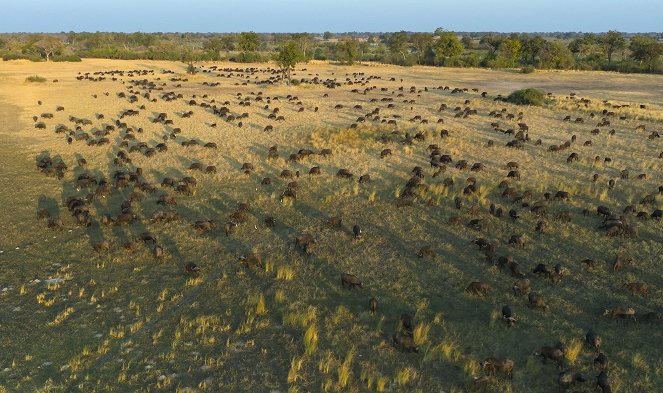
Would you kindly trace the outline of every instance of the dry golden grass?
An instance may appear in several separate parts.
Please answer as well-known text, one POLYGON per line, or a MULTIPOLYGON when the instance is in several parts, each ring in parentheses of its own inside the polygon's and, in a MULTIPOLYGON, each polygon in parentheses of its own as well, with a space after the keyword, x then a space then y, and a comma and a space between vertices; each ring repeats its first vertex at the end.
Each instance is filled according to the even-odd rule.
MULTIPOLYGON (((246 77, 218 78, 206 72, 175 83, 170 77, 184 77, 184 64, 167 62, 86 60, 80 63, 0 62, 0 163, 2 168, 0 253, 3 308, 0 329, 4 349, 0 391, 334 391, 463 391, 471 377, 483 375, 478 362, 489 356, 514 358, 517 366, 513 381, 498 380, 495 391, 554 391, 557 369, 531 356, 534 349, 562 340, 569 344, 568 363, 593 377, 592 354, 581 342, 589 326, 601 333, 606 351, 614 363, 613 391, 660 391, 663 366, 658 351, 647 339, 659 335, 660 325, 605 319, 599 315, 603 307, 631 305, 641 314, 661 308, 663 237, 659 222, 638 222, 640 239, 606 238, 597 228, 600 218, 581 215, 582 209, 604 204, 617 211, 661 186, 660 142, 646 140, 647 133, 661 129, 661 76, 573 72, 538 72, 529 76, 505 71, 390 66, 309 64, 295 77, 352 78, 352 71, 381 77, 362 86, 360 82, 335 88, 242 85, 246 77), (84 172, 111 178, 121 133, 111 134, 111 147, 88 146, 78 140, 70 145, 53 129, 73 116, 94 120, 86 132, 113 122, 122 110, 145 105, 139 116, 123 118, 132 127, 145 129, 135 137, 153 147, 169 129, 150 121, 156 113, 165 112, 183 132, 153 159, 132 152, 132 167, 142 167, 144 180, 159 184, 164 177, 193 176, 199 181, 193 196, 176 196, 182 221, 158 225, 144 218, 156 210, 154 195, 134 205, 140 221, 130 226, 77 228, 63 204, 75 191, 74 177, 84 172), (561 263, 572 272, 557 285, 531 276, 534 289, 542 293, 552 310, 546 314, 528 309, 524 298, 511 294, 512 277, 487 263, 471 241, 479 235, 498 245, 498 255, 512 254, 528 272, 538 263, 561 263), (508 161, 519 161, 523 180, 508 182, 520 190, 532 190, 537 201, 545 191, 570 190, 572 201, 551 203, 548 233, 540 236, 531 232, 538 219, 500 195, 508 161), (75 81, 76 74, 115 69, 152 69, 165 90, 153 90, 154 104, 140 95, 133 105, 115 94, 128 91, 128 81, 75 81), (480 98, 477 92, 454 94, 433 88, 442 85, 488 91, 491 97, 524 87, 538 87, 555 94, 554 102, 545 108, 518 107, 480 98), (504 128, 517 128, 517 122, 487 117, 488 112, 504 108, 510 113, 523 111, 532 139, 542 138, 542 146, 513 151, 503 146, 510 138, 488 126, 495 120, 504 128), (159 98, 166 91, 181 92, 186 100, 230 102, 233 114, 250 113, 241 129, 196 106, 159 98), (477 173, 458 170, 451 164, 440 176, 433 179, 426 146, 433 142, 456 160, 484 163, 486 170, 477 173), (390 342, 403 310, 416 312, 414 339, 421 346, 419 354, 399 352, 390 342), (428 188, 411 207, 396 208, 395 203, 416 165, 423 167, 428 188), (153 232, 168 253, 164 261, 155 260, 146 246, 127 252, 120 245, 146 231, 153 232), (43 176, 34 165, 42 153, 62 157, 70 168, 63 180, 43 176), (237 93, 243 97, 280 96, 269 108, 279 107, 286 120, 278 123, 267 119, 266 102, 239 107, 237 93), (627 120, 615 119, 597 135, 590 134, 604 107, 603 100, 631 106, 613 110, 627 120), (222 226, 242 201, 250 204, 247 222, 226 238, 222 226), (624 280, 647 282, 653 290, 647 299, 635 298, 620 288, 624 280), (474 279, 489 283, 493 289, 485 300, 463 295, 463 288, 474 279), (314 254, 306 257, 291 244, 299 233, 312 233, 317 242, 314 254), (630 253, 636 262, 620 276, 608 267, 616 251, 630 253), (51 231, 35 214, 42 207, 63 218, 66 231, 51 231), (300 148, 333 148, 333 157, 312 156, 295 163, 286 159, 300 148), (401 116, 396 127, 370 122, 349 126, 377 106, 383 119, 401 116), (498 219, 486 213, 489 203, 521 210, 521 220, 498 219), (340 289, 339 272, 355 273, 364 282, 364 289, 340 289), (192 232, 190 223, 204 219, 215 219, 221 228, 205 233, 192 232), (239 255, 261 254, 265 268, 246 268, 237 263, 239 255), (513 306, 519 322, 510 330, 501 322, 501 305, 513 306), (281 192, 289 181, 298 181, 297 199, 280 203, 281 192), (523 250, 506 245, 509 235, 525 232, 530 242, 523 250), (569 140, 575 133, 579 141, 566 152, 547 153, 548 146, 569 140), (184 138, 217 143, 218 150, 178 145, 184 138), (628 167, 632 177, 609 191, 606 182, 628 167), (205 174, 185 169, 193 162, 217 166, 217 174, 205 174), (51 111, 46 130, 35 130, 31 116, 51 111), (112 246, 108 254, 93 253, 91 242, 107 238, 112 246), (478 115, 463 119, 453 117, 455 106, 477 108, 478 115), (464 226, 472 218, 485 218, 490 225, 479 233, 464 226), (405 146, 398 142, 406 133, 426 135, 426 141, 405 146), (574 212, 571 224, 554 221, 551 216, 565 208, 574 212), (478 195, 462 196, 469 176, 477 177, 478 195), (202 269, 196 277, 182 273, 185 261, 195 261, 202 269), (431 245, 438 255, 432 259, 415 256, 422 245, 431 245), (593 102, 586 108, 565 97, 572 91, 593 102), (336 215, 344 217, 341 230, 327 227, 326 219, 336 215), (299 179, 279 179, 282 169, 300 170, 299 179), (334 174, 343 167, 355 174, 354 180, 337 179, 334 174), (596 259, 598 267, 590 271, 577 264, 584 258, 596 259), (279 146, 280 159, 266 161, 268 147, 279 146), (238 168, 245 162, 254 163, 255 173, 245 176, 238 168), (368 313, 368 298, 379 298, 377 315, 368 313), (353 241, 351 229, 356 222, 364 231, 362 239, 353 241), (372 86, 390 88, 388 92, 351 93, 372 86), (401 134, 385 146, 379 139, 394 130, 401 134), (46 77, 46 83, 24 83, 30 74, 46 77), (562 122, 565 115, 585 118, 585 124, 562 122), (461 216, 461 227, 446 225, 449 216, 461 216), (296 95, 306 109, 301 113, 287 95, 296 95), (573 151, 580 155, 580 162, 568 164, 564 159, 573 151), (262 224, 267 214, 276 218, 275 229, 262 224), (407 121, 416 114, 430 121, 428 125, 407 121), (371 183, 358 185, 356 177, 370 173, 371 183), (593 162, 596 155, 612 157, 612 163, 593 162), (306 175, 312 166, 321 166, 321 176, 306 175), (452 205, 456 196, 465 198, 460 211, 452 205), (467 212, 474 203, 482 208, 475 217, 467 212), (89 164, 78 169, 74 161, 83 156, 89 164), (383 148, 391 148, 393 156, 379 159, 383 148), (272 177, 272 187, 258 184, 266 176, 272 177), (195 113, 188 119, 177 115, 190 109, 195 113), (222 82, 218 87, 203 86, 201 82, 222 82), (449 138, 438 138, 442 129, 449 129, 449 138), (443 186, 444 178, 453 178, 454 186, 443 186), (635 180, 638 173, 648 173, 647 180, 635 180), (592 174, 600 173, 600 182, 591 183, 592 174), (262 131, 268 123, 275 127, 272 133, 262 131), (381 98, 394 98, 392 109, 381 98), (438 113, 441 102, 451 108, 438 113), (648 131, 634 131, 643 122, 648 131), (593 146, 580 146, 591 138, 593 146)), ((95 221, 104 213, 115 215, 130 189, 93 203, 95 221)), ((648 211, 663 205, 659 195, 648 211)))

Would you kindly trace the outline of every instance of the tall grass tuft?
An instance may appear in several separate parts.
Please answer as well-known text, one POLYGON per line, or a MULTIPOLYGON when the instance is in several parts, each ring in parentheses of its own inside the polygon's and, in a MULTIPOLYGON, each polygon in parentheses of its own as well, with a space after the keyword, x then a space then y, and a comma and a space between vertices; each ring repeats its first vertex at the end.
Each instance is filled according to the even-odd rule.
POLYGON ((345 359, 338 369, 338 387, 342 389, 346 387, 348 383, 352 373, 351 366, 354 356, 356 350, 353 346, 347 354, 345 359))
POLYGON ((317 327, 315 323, 313 323, 307 328, 304 335, 304 339, 305 353, 308 355, 314 354, 317 349, 318 341, 318 334, 317 327))
POLYGON ((44 83, 48 80, 45 78, 37 75, 33 75, 26 78, 25 81, 29 83, 44 83))

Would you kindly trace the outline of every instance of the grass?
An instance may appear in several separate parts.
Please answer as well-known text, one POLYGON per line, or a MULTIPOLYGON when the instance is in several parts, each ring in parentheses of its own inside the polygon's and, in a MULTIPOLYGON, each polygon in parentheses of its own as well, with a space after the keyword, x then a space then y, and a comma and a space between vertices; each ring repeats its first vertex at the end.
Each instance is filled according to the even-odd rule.
POLYGON ((31 75, 33 76, 26 77, 25 80, 26 82, 31 83, 44 83, 48 80, 47 79, 41 76, 37 75, 31 75))
MULTIPOLYGON (((75 81, 78 72, 149 67, 183 73, 185 65, 163 62, 115 62, 87 59, 80 63, 30 64, 20 69, 0 63, 7 75, 0 83, 0 118, 6 119, 0 160, 10 184, 0 190, 0 201, 8 212, 0 238, 3 307, 0 337, 4 336, 0 388, 9 391, 155 391, 445 391, 466 392, 472 377, 484 375, 478 363, 490 355, 516 361, 514 380, 497 378, 494 391, 554 391, 557 370, 530 355, 537 348, 563 340, 569 346, 566 363, 594 378, 593 355, 582 343, 588 326, 602 334, 605 350, 613 363, 613 391, 660 391, 663 362, 645 337, 655 337, 660 325, 601 318, 602 307, 634 306, 639 314, 663 308, 659 291, 663 283, 657 256, 663 254, 657 221, 638 222, 640 239, 607 238, 597 229, 601 218, 580 212, 604 204, 617 212, 660 186, 660 146, 634 127, 645 122, 648 131, 660 129, 660 76, 605 74, 598 83, 594 74, 537 72, 530 75, 475 70, 381 67, 360 70, 379 77, 368 84, 391 89, 387 92, 351 93, 361 82, 335 89, 254 85, 241 86, 242 77, 220 78, 203 72, 177 89, 161 74, 163 86, 204 103, 231 101, 232 112, 249 113, 242 129, 182 100, 165 101, 153 90, 154 104, 140 95, 133 105, 115 95, 127 88, 109 79, 101 82, 75 81), (76 192, 73 181, 84 172, 112 179, 112 171, 142 167, 145 181, 158 184, 165 177, 194 176, 198 182, 194 196, 176 196, 181 221, 158 224, 145 219, 154 212, 161 187, 131 206, 140 219, 132 225, 77 227, 63 202, 76 192), (182 132, 157 158, 131 152, 132 165, 120 167, 111 162, 124 131, 111 133, 111 146, 89 146, 81 140, 68 144, 53 128, 75 116, 93 119, 86 133, 113 123, 119 112, 145 104, 139 115, 122 119, 137 130, 136 139, 153 145, 163 140, 164 126, 150 122, 152 112, 167 112, 182 132), (528 274, 537 263, 561 263, 571 271, 557 286, 539 277, 529 277, 551 308, 548 314, 528 309, 525 297, 513 295, 511 274, 489 264, 471 240, 481 236, 497 245, 497 255, 512 254, 528 274), (523 178, 508 185, 535 192, 530 204, 562 188, 572 193, 571 202, 550 202, 547 233, 538 236, 532 230, 539 219, 501 195, 507 161, 519 161, 523 178), (523 112, 533 140, 542 138, 542 146, 513 150, 503 146, 513 137, 493 130, 489 123, 497 121, 503 129, 518 127, 515 121, 488 117, 489 111, 523 112), (529 85, 555 93, 546 107, 523 107, 492 101, 492 97, 529 85), (393 347, 391 337, 404 310, 415 314, 414 338, 420 353, 404 353, 393 347), (588 134, 595 124, 588 114, 604 110, 603 99, 632 106, 614 110, 628 120, 612 119, 615 136, 588 134), (414 166, 422 166, 428 187, 410 207, 395 207, 414 166), (118 246, 149 230, 169 253, 163 261, 154 260, 147 245, 128 252, 118 246), (62 180, 42 175, 35 167, 35 159, 43 153, 62 158, 70 168, 62 180), (239 108, 237 91, 244 97, 269 96, 286 120, 268 123, 265 101, 239 108), (436 144, 455 160, 436 178, 429 164, 428 144, 436 144), (61 81, 41 96, 24 84, 24 78, 35 73, 61 81), (222 226, 242 201, 250 205, 246 221, 227 237, 222 226), (63 219, 66 230, 54 232, 35 216, 42 206, 63 219), (548 145, 563 143, 575 135, 594 144, 557 153, 546 152, 548 145), (310 232, 316 240, 316 250, 308 257, 293 245, 295 235, 310 232), (620 273, 611 272, 609 263, 617 251, 630 253, 636 262, 620 273), (464 295, 463 290, 471 280, 489 283, 493 290, 483 299, 464 295), (334 156, 313 155, 294 163, 286 158, 301 148, 332 148, 334 156), (648 299, 632 296, 620 285, 643 280, 653 288, 648 299), (627 167, 632 174, 649 173, 648 180, 617 180, 617 188, 607 191, 607 181, 627 167), (397 119, 397 127, 370 121, 348 126, 377 106, 383 119, 397 119), (521 211, 518 221, 489 215, 489 203, 521 211), (488 100, 471 91, 457 94, 435 89, 442 81, 452 87, 474 87, 490 92, 488 100), (190 230, 191 222, 214 218, 220 227, 204 234, 190 230), (340 272, 356 274, 364 288, 341 289, 340 272), (237 258, 250 253, 261 255, 265 268, 241 266, 237 258), (297 199, 280 204, 280 194, 290 181, 298 181, 297 199), (508 329, 500 318, 503 304, 512 305, 518 322, 508 329), (191 161, 218 166, 216 175, 187 171, 191 161), (524 250, 507 245, 510 234, 525 233, 530 242, 524 250), (178 145, 184 138, 218 143, 218 150, 178 145), (459 159, 486 164, 482 173, 454 168, 459 159), (46 130, 34 130, 32 117, 53 111, 46 130), (113 244, 108 255, 91 252, 91 244, 104 238, 113 244), (478 113, 465 119, 453 117, 455 106, 476 108, 478 113), (586 109, 567 97, 572 90, 592 100, 586 109), (464 225, 472 218, 485 219, 489 226, 479 232, 464 225), (477 195, 463 195, 467 177, 477 178, 477 195), (551 217, 561 210, 572 210, 572 222, 560 223, 551 217), (406 133, 427 135, 425 142, 399 143, 406 133), (185 274, 182 267, 190 260, 202 268, 197 275, 185 274), (303 175, 295 179, 279 179, 282 169, 299 170, 303 175), (438 256, 418 259, 417 251, 429 244, 438 256), (343 218, 342 228, 328 228, 326 219, 337 215, 343 218), (299 113, 286 94, 296 94, 307 110, 299 113), (278 145, 280 159, 265 161, 268 147, 278 145), (353 181, 334 177, 340 167, 355 173, 353 181), (243 162, 252 162, 257 170, 246 176, 238 170, 243 162), (587 257, 598 262, 590 271, 577 263, 587 257), (363 239, 352 240, 352 225, 362 226, 363 239), (367 308, 372 295, 380 302, 375 316, 367 308), (392 143, 379 142, 383 133, 399 132, 392 143), (579 163, 567 164, 565 160, 572 150, 580 155, 579 163), (561 121, 567 115, 586 118, 583 124, 561 121), (445 224, 452 215, 462 217, 459 227, 445 224), (612 157, 612 163, 593 163, 596 155, 612 157), (416 114, 428 119, 429 125, 408 121, 416 114), (371 183, 359 185, 356 177, 370 173, 371 183), (268 214, 277 220, 273 229, 263 225, 268 214), (321 166, 321 176, 306 175, 312 166, 321 166), (220 86, 209 90, 202 81, 222 81, 220 86), (77 157, 86 157, 88 167, 76 167, 77 157), (482 210, 474 216, 467 211, 476 202, 482 210), (384 147, 392 150, 392 157, 378 158, 384 147), (266 175, 272 178, 271 187, 258 184, 266 175), (463 197, 462 209, 455 209, 453 198, 463 197), (192 119, 180 118, 178 113, 193 110, 192 119), (379 100, 393 97, 394 109, 379 100), (448 138, 439 138, 441 128, 449 129, 448 138), (441 183, 446 177, 455 180, 449 188, 441 183), (600 182, 590 183, 593 173, 600 173, 600 182), (272 133, 262 131, 267 123, 274 125, 272 133), (423 92, 408 94, 410 85, 423 92), (439 103, 451 108, 438 113, 439 103), (68 109, 56 113, 56 104, 68 109)), ((95 220, 105 213, 115 215, 133 190, 125 189, 91 203, 95 220)), ((309 72, 343 80, 358 68, 308 64, 309 72)), ((663 206, 660 196, 647 211, 663 206)))

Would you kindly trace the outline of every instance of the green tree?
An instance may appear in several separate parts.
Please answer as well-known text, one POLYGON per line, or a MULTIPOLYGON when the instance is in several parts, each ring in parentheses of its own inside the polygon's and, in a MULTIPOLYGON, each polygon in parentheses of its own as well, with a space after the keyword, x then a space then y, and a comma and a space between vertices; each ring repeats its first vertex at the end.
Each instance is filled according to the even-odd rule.
POLYGON ((352 65, 356 59, 358 55, 358 44, 356 40, 352 39, 346 39, 341 41, 337 45, 337 50, 340 60, 348 64, 352 65))
POLYGON ((235 49, 235 45, 237 41, 237 36, 233 34, 223 34, 225 35, 220 36, 221 49, 227 51, 225 52, 231 51, 235 49))
POLYGON ((663 52, 663 44, 658 43, 656 39, 650 36, 638 35, 631 38, 629 48, 631 51, 631 57, 635 60, 640 62, 640 64, 646 64, 649 71, 653 71, 655 66, 663 52))
POLYGON ((223 43, 220 37, 216 36, 218 37, 214 37, 207 40, 203 43, 203 50, 215 54, 213 55, 218 55, 218 54, 223 48, 223 43))
POLYGON ((391 34, 387 41, 387 45, 389 49, 393 56, 397 56, 402 57, 402 61, 405 62, 407 57, 408 49, 408 34, 404 31, 399 31, 391 34))
POLYGON ((626 47, 626 41, 622 34, 622 33, 612 30, 606 33, 599 38, 599 42, 604 49, 609 63, 612 61, 612 56, 615 51, 620 50, 626 47))
POLYGON ((541 50, 539 53, 539 58, 537 64, 537 68, 544 68, 567 69, 571 68, 575 63, 573 55, 570 49, 559 42, 548 42, 541 50))
POLYGON ((488 49, 490 54, 496 54, 500 46, 504 40, 504 38, 496 34, 488 34, 483 36, 480 40, 480 45, 485 45, 488 49))
POLYGON ((57 38, 53 36, 45 36, 34 43, 33 46, 38 52, 41 56, 46 58, 48 62, 52 56, 60 53, 64 47, 63 43, 57 38))
POLYGON ((292 40, 298 45, 300 50, 303 52, 305 57, 308 57, 308 50, 312 47, 313 43, 313 36, 309 33, 291 33, 292 40))
POLYGON ((463 45, 466 49, 470 50, 474 48, 474 42, 471 36, 466 35, 462 37, 461 41, 463 45))
POLYGON ((497 51, 496 62, 497 67, 505 67, 507 68, 515 66, 516 59, 519 57, 522 44, 518 39, 509 38, 502 41, 497 51))
POLYGON ((457 35, 452 32, 446 31, 439 34, 438 39, 434 44, 434 48, 436 60, 436 63, 444 65, 445 61, 448 59, 456 57, 463 53, 463 46, 457 35))
POLYGON ((542 37, 538 35, 532 37, 525 37, 521 39, 522 45, 521 50, 521 54, 525 61, 530 64, 535 65, 537 64, 537 59, 541 51, 549 45, 549 41, 547 41, 542 37))
POLYGON ((289 86, 291 79, 291 71, 298 62, 305 60, 305 54, 301 49, 299 44, 293 40, 290 40, 280 47, 275 59, 283 75, 283 78, 289 86))
POLYGON ((254 32, 242 32, 239 37, 238 44, 240 51, 245 52, 256 52, 260 44, 260 40, 258 34, 254 32))
POLYGON ((325 40, 329 40, 333 38, 333 34, 331 32, 327 31, 326 30, 323 34, 323 39, 325 40))
POLYGON ((424 64, 424 60, 427 49, 432 45, 433 41, 433 35, 429 33, 413 33, 410 37, 410 41, 415 50, 416 55, 418 64, 424 64))
POLYGON ((581 52, 585 44, 585 42, 583 38, 576 38, 569 42, 569 43, 567 47, 576 58, 578 57, 578 56, 581 52))

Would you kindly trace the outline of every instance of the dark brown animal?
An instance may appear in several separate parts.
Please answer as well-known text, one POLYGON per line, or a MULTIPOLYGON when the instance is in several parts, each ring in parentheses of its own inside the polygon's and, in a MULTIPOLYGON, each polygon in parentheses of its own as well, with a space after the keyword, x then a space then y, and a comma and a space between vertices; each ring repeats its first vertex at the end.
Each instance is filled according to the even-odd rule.
POLYGON ((479 282, 472 282, 465 288, 465 292, 483 297, 484 296, 490 291, 490 286, 487 284, 479 282))
POLYGON ((511 379, 513 378, 514 361, 510 359, 500 359, 493 357, 488 357, 481 362, 481 366, 484 371, 490 375, 495 375, 498 371, 503 373, 511 379))
POLYGON ((648 286, 646 283, 638 282, 634 282, 632 283, 627 283, 623 284, 623 288, 625 288, 629 290, 632 294, 637 293, 643 296, 643 297, 647 297, 648 291, 648 286))
POLYGON ((412 352, 419 353, 419 347, 415 343, 413 338, 400 332, 395 332, 392 336, 393 341, 396 347, 404 352, 412 352))
POLYGON ((609 316, 613 318, 619 317, 620 318, 628 318, 628 317, 632 318, 634 322, 637 322, 635 315, 636 313, 634 309, 630 307, 615 307, 617 308, 605 309, 603 312, 602 316, 609 316))
POLYGON ((348 289, 353 289, 351 288, 356 287, 363 288, 363 284, 357 276, 347 273, 342 273, 340 277, 341 277, 341 284, 344 289, 347 283, 348 289))

